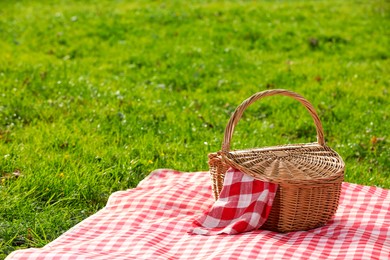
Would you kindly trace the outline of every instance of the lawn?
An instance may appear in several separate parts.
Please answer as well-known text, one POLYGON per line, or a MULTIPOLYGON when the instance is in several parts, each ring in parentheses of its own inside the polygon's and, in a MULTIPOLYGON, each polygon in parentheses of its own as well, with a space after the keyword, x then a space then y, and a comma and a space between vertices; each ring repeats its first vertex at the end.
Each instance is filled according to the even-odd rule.
MULTIPOLYGON (((304 95, 316 108, 323 125, 327 144, 338 152, 346 162, 345 181, 390 189, 389 104, 390 66, 390 4, 387 0, 357 1, 90 1, 16 1, 0 1, 0 259, 17 249, 43 246, 104 206, 111 192, 132 188, 151 171, 157 168, 171 168, 183 171, 208 170, 207 154, 219 150, 225 126, 231 114, 241 101, 259 91, 275 88, 289 89, 304 95)), ((234 149, 290 143, 312 142, 316 140, 315 128, 311 117, 299 103, 286 97, 276 96, 261 100, 249 108, 236 128, 233 143, 234 149)))

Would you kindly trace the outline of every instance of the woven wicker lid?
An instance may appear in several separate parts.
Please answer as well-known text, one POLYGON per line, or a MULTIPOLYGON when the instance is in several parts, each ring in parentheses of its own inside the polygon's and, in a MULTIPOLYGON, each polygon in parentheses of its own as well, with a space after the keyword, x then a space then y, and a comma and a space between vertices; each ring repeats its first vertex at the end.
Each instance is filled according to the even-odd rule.
POLYGON ((282 184, 319 184, 336 182, 340 182, 340 178, 343 178, 345 165, 341 157, 333 150, 325 144, 322 125, 314 108, 308 101, 298 94, 290 91, 279 89, 260 92, 245 100, 235 111, 231 117, 226 127, 221 151, 219 152, 226 164, 239 170, 260 180, 265 181, 282 184), (304 105, 311 115, 314 121, 317 132, 317 143, 297 144, 292 144, 277 146, 234 151, 230 151, 230 142, 236 125, 247 107, 257 100, 266 96, 271 96, 277 94, 292 97, 304 105))

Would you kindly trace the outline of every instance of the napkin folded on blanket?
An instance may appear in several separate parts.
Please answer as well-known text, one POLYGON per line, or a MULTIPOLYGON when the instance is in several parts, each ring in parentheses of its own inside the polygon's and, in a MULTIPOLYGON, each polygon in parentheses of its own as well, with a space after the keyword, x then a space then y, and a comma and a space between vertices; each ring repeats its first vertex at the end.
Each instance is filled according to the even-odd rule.
POLYGON ((264 224, 271 210, 272 204, 278 187, 277 184, 269 183, 254 179, 254 178, 243 173, 235 169, 231 168, 226 172, 222 190, 219 198, 211 207, 208 211, 194 221, 193 226, 189 233, 204 235, 231 234, 236 234, 258 229, 264 224))

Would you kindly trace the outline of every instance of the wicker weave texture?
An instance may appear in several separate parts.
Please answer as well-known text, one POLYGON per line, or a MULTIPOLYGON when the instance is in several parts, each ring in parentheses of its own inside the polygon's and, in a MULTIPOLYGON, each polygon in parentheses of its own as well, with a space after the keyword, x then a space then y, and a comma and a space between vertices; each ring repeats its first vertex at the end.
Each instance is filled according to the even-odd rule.
POLYGON ((215 199, 219 197, 223 185, 224 175, 229 167, 235 168, 259 180, 280 184, 269 218, 262 228, 280 232, 286 232, 311 229, 324 225, 334 214, 337 209, 341 186, 343 179, 345 166, 341 157, 325 143, 321 122, 313 106, 301 96, 293 92, 286 90, 276 89, 257 93, 246 100, 235 110, 226 127, 221 151, 209 154, 210 175, 215 199), (282 95, 291 97, 303 104, 313 118, 317 132, 317 143, 298 144, 230 151, 230 144, 234 129, 246 108, 254 102, 264 97, 273 95, 282 95))

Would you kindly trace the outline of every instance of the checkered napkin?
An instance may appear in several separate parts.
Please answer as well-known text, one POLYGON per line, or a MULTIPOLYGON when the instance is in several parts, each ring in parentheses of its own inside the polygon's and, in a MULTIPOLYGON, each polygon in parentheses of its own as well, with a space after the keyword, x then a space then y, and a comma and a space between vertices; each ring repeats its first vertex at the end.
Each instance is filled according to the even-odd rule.
POLYGON ((272 205, 277 189, 277 184, 263 182, 245 174, 235 169, 231 168, 226 172, 222 190, 218 199, 207 212, 194 221, 195 228, 191 229, 189 233, 205 235, 230 234, 236 234, 258 229, 264 224, 271 210, 272 205))

